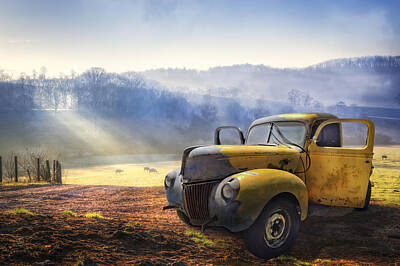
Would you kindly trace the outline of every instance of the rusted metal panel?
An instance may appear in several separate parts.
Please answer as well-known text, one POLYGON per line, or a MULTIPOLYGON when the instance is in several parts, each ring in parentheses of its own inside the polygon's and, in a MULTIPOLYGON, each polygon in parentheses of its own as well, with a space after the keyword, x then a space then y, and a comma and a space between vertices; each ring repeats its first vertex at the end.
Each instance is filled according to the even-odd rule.
POLYGON ((368 126, 368 135, 366 145, 360 148, 326 147, 319 147, 315 141, 311 142, 309 149, 311 160, 311 166, 306 177, 306 183, 309 193, 309 198, 310 202, 334 206, 363 207, 368 186, 368 183, 371 172, 372 164, 374 137, 374 126, 371 121, 362 119, 332 119, 322 123, 316 132, 314 140, 316 140, 323 127, 329 124, 346 122, 363 123, 368 126))
POLYGON ((212 179, 221 179, 233 174, 253 169, 264 168, 280 169, 293 172, 297 166, 298 162, 299 154, 298 150, 284 146, 276 147, 267 146, 245 145, 238 146, 236 145, 214 145, 212 146, 200 147, 193 150, 185 157, 184 182, 199 182, 212 179))
POLYGON ((308 204, 308 196, 307 189, 303 181, 295 175, 281 170, 271 169, 258 169, 238 174, 231 176, 238 178, 240 182, 240 189, 236 200, 241 202, 241 205, 239 209, 239 214, 243 217, 251 216, 252 220, 256 219, 264 207, 268 202, 270 200, 277 195, 283 193, 289 193, 296 197, 301 211, 301 219, 303 220, 307 218, 308 204))

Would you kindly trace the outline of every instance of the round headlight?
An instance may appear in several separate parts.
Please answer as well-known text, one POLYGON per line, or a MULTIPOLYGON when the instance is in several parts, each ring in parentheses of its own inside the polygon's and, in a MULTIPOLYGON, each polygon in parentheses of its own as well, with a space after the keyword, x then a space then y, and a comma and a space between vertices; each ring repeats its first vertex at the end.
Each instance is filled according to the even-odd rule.
POLYGON ((232 199, 233 195, 234 195, 234 191, 230 184, 228 183, 224 185, 222 189, 222 195, 225 199, 229 200, 232 199))
POLYGON ((171 188, 172 182, 172 178, 171 177, 167 175, 165 178, 164 184, 165 182, 165 187, 169 188, 170 186, 171 188))

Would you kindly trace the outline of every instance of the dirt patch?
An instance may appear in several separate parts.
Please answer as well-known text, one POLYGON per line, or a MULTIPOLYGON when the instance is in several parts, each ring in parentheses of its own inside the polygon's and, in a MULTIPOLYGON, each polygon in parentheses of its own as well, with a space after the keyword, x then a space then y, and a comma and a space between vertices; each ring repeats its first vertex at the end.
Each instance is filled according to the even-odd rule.
MULTIPOLYGON (((104 186, 59 185, 57 186, 0 187, 0 262, 6 264, 38 264, 42 265, 73 264, 80 260, 88 264, 208 264, 262 264, 266 262, 253 256, 245 249, 240 234, 233 234, 223 229, 207 229, 203 236, 212 242, 213 246, 202 245, 185 233, 190 227, 183 224, 173 210, 164 211, 160 209, 167 204, 163 189, 159 187, 147 188, 104 186), (21 207, 39 215, 12 215, 5 212, 21 207), (110 219, 95 219, 82 217, 89 212, 101 212, 103 216, 110 219), (74 217, 63 217, 63 210, 70 210, 82 216, 74 217)), ((324 264, 343 264, 366 263, 386 265, 400 262, 400 209, 373 204, 367 212, 349 211, 330 211, 310 217, 301 225, 301 230, 294 248, 286 255, 267 262, 273 264, 297 264, 305 262, 324 264)))

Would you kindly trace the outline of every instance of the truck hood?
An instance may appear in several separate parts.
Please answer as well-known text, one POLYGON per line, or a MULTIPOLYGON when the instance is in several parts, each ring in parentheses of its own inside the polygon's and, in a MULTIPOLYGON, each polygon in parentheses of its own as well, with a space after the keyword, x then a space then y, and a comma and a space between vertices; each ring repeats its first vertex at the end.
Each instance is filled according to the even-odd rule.
POLYGON ((294 172, 298 165, 298 161, 300 157, 300 153, 297 149, 284 146, 239 145, 211 145, 213 146, 193 147, 187 148, 183 154, 181 172, 184 183, 198 182, 202 181, 222 179, 230 175, 248 170, 263 168, 279 169, 294 172))

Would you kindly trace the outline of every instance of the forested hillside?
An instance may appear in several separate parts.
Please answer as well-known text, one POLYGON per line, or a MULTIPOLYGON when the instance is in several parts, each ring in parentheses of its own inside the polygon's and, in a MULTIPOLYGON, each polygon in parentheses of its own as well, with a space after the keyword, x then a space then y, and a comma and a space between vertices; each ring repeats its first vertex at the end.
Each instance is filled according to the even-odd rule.
POLYGON ((175 153, 190 145, 212 143, 214 127, 221 125, 239 125, 244 131, 254 119, 273 114, 297 112, 330 112, 342 117, 361 117, 373 120, 377 126, 377 143, 389 144, 400 142, 400 107, 400 70, 399 57, 366 57, 334 60, 301 69, 275 69, 264 66, 243 65, 213 68, 206 71, 178 69, 161 69, 142 72, 110 73, 101 68, 92 68, 81 74, 60 75, 56 77, 46 76, 46 68, 28 75, 23 73, 17 78, 9 76, 6 72, 0 70, 0 146, 3 152, 37 147, 55 150, 66 156, 78 156, 86 154, 145 153, 175 153))

